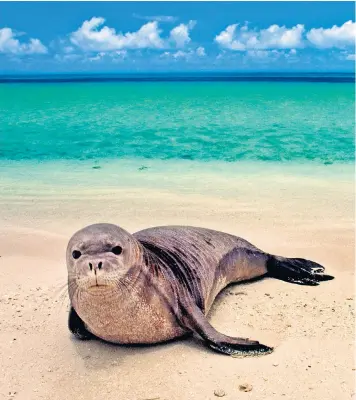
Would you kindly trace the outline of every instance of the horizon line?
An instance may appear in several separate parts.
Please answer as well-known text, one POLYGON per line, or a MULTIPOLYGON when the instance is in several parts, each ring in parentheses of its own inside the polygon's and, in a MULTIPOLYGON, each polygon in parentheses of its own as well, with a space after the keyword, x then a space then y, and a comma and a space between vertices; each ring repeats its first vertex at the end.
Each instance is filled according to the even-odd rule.
POLYGON ((64 83, 115 82, 304 82, 355 83, 355 72, 343 71, 329 71, 325 72, 317 71, 310 72, 302 71, 296 71, 292 72, 284 71, 255 71, 251 72, 235 71, 213 71, 159 72, 83 72, 29 73, 24 73, 0 74, 0 84, 13 83, 64 83))

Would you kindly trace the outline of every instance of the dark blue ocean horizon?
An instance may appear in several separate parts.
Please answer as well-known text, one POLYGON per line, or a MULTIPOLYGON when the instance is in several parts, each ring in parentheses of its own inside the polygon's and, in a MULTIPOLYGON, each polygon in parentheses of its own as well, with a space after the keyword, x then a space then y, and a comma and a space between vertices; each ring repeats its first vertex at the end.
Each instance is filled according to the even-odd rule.
POLYGON ((38 83, 103 82, 310 82, 351 83, 355 83, 355 72, 287 72, 283 71, 277 72, 225 72, 220 71, 208 72, 203 72, 194 71, 190 72, 131 72, 109 73, 84 73, 80 72, 74 73, 6 73, 0 74, 0 83, 38 83))

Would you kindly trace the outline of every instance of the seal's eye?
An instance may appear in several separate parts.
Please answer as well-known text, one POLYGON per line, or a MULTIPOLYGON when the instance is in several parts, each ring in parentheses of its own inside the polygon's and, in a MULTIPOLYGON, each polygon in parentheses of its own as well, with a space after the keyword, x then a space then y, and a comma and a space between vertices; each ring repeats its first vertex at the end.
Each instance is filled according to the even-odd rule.
POLYGON ((72 253, 72 255, 74 259, 78 259, 81 255, 81 252, 77 250, 74 250, 72 253))
POLYGON ((122 252, 122 247, 118 246, 114 246, 116 247, 113 247, 111 251, 116 255, 120 255, 122 252))

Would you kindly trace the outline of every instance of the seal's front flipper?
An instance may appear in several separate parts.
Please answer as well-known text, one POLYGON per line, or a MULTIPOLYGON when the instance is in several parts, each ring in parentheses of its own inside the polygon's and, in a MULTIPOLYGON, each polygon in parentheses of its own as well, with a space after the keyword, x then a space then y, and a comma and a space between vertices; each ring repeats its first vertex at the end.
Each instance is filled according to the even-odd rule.
MULTIPOLYGON (((259 356, 269 354, 273 352, 273 348, 263 345, 256 342, 250 341, 246 339, 240 339, 236 338, 235 340, 239 340, 248 344, 239 344, 230 342, 221 342, 217 344, 212 342, 208 344, 211 348, 221 353, 229 355, 233 357, 240 357, 259 356), (255 345, 252 343, 258 343, 255 345)), ((229 338, 230 340, 235 338, 229 338)))
POLYGON ((88 340, 92 338, 93 336, 86 328, 84 323, 80 318, 76 312, 72 306, 69 313, 68 326, 69 329, 75 337, 80 340, 88 340))
POLYGON ((334 279, 334 277, 323 273, 325 269, 324 267, 317 263, 312 261, 300 258, 289 258, 274 256, 269 256, 267 263, 267 267, 268 275, 277 279, 297 284, 314 286, 319 285, 319 282, 334 279))
POLYGON ((227 336, 215 330, 210 324, 201 310, 194 304, 190 304, 187 306, 183 306, 183 321, 182 321, 187 328, 196 333, 203 338, 206 344, 214 350, 224 354, 230 355, 235 357, 239 356, 243 357, 248 356, 257 356, 272 353, 273 349, 258 342, 243 338, 236 338, 227 336))

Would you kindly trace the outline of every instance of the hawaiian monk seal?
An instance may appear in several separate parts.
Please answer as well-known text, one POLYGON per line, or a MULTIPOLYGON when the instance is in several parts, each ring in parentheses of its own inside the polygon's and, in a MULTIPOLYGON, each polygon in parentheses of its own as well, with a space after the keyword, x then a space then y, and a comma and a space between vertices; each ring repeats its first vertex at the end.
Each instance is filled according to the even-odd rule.
POLYGON ((69 317, 69 329, 78 339, 87 339, 94 336, 113 343, 142 344, 162 342, 190 333, 197 333, 208 346, 219 352, 230 355, 248 354, 255 355, 272 352, 271 348, 249 339, 229 337, 215 330, 208 321, 206 316, 217 294, 230 283, 253 279, 264 275, 290 282, 305 285, 318 285, 320 281, 331 280, 332 276, 323 274, 324 267, 312 261, 299 258, 285 258, 265 253, 244 239, 225 233, 203 228, 176 226, 157 227, 140 231, 132 235, 114 224, 93 224, 75 233, 69 242, 67 249, 68 287, 71 306, 69 317))

